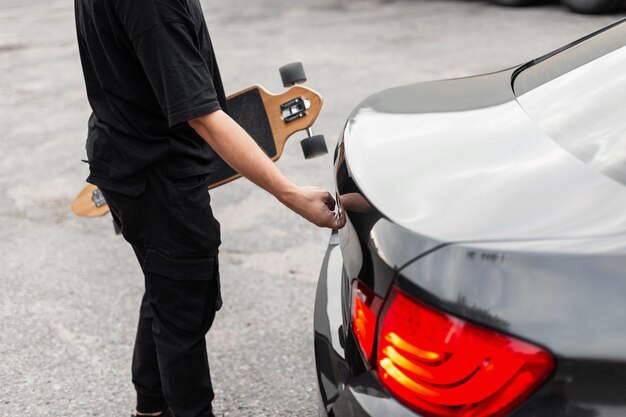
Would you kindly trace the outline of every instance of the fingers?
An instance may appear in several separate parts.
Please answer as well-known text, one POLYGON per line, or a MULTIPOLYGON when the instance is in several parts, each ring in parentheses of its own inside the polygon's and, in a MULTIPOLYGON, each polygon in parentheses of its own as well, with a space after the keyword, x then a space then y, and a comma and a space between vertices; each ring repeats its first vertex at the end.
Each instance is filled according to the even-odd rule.
POLYGON ((325 202, 329 210, 334 211, 336 206, 336 202, 335 200, 330 193, 327 193, 327 199, 325 202))
POLYGON ((340 229, 344 227, 346 223, 346 217, 342 215, 338 216, 335 215, 336 202, 332 195, 328 192, 324 192, 323 200, 326 205, 328 209, 323 227, 330 228, 336 230, 340 229))
POLYGON ((335 211, 337 203, 330 192, 314 187, 302 187, 303 193, 305 199, 299 209, 293 210, 300 214, 311 222, 319 227, 328 228, 337 230, 342 228, 346 225, 346 220, 345 216, 336 216, 335 211))
POLYGON ((336 206, 336 202, 331 193, 328 192, 320 189, 319 191, 321 195, 321 201, 327 206, 329 210, 334 211, 336 206))
POLYGON ((331 229, 338 230, 344 227, 346 223, 346 216, 342 215, 338 217, 335 215, 334 211, 329 210, 324 213, 323 220, 320 224, 316 224, 320 227, 330 228, 331 229))
POLYGON ((346 224, 346 216, 344 215, 340 215, 342 216, 336 217, 334 219, 335 224, 334 227, 332 227, 334 230, 338 230, 343 228, 346 224))

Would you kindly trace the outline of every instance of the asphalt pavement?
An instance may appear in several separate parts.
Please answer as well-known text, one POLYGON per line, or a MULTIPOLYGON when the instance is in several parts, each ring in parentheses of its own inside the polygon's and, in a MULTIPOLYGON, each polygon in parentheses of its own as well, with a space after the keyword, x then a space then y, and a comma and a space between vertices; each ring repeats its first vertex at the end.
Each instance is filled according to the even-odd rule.
MULTIPOLYGON (((128 416, 135 405, 129 367, 143 279, 129 246, 113 233, 110 219, 78 219, 70 213, 69 206, 76 193, 83 187, 88 168, 83 164, 87 117, 89 113, 75 40, 72 2, 48 0, 0 0, 0 257, 0 417, 64 416, 128 416)), ((571 14, 557 6, 522 9, 499 8, 480 1, 415 0, 411 1, 331 0, 294 2, 271 0, 202 1, 228 93, 259 83, 276 92, 282 91, 277 67, 294 60, 304 61, 311 85, 325 96, 325 108, 315 129, 333 146, 351 110, 369 94, 388 87, 426 80, 463 76, 497 70, 523 63, 614 21, 620 16, 589 17, 571 14)), ((225 303, 207 340, 216 394, 215 408, 218 416, 317 416, 317 391, 313 353, 312 324, 315 287, 329 232, 311 226, 243 179, 212 192, 215 214, 222 224, 221 275, 225 303)), ((331 156, 305 162, 296 139, 290 141, 279 167, 298 183, 332 187, 331 156)))

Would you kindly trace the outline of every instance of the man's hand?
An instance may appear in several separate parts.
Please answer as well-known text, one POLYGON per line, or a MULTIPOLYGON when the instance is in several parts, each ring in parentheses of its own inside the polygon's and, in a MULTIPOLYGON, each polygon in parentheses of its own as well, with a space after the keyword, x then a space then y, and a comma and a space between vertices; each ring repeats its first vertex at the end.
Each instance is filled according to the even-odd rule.
POLYGON ((336 203, 330 193, 322 189, 315 187, 298 187, 282 196, 279 196, 279 200, 288 207, 312 223, 320 227, 325 227, 333 229, 340 229, 345 226, 346 220, 344 216, 337 218, 334 212, 336 203))
POLYGON ((335 218, 334 210, 335 202, 330 193, 314 187, 298 187, 287 179, 267 156, 258 145, 235 121, 222 111, 218 110, 205 116, 189 121, 190 126, 213 148, 226 163, 257 185, 269 192, 285 205, 315 225, 335 229, 341 229, 345 224, 345 217, 335 218))

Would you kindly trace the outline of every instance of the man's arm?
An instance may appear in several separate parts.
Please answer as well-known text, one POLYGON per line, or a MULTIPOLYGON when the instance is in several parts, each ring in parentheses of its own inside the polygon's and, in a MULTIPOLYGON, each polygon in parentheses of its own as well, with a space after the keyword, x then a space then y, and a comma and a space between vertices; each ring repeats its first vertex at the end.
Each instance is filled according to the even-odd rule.
POLYGON ((317 226, 339 229, 345 225, 345 217, 336 220, 334 213, 335 202, 330 193, 315 187, 301 187, 297 186, 287 179, 250 136, 235 121, 222 111, 218 110, 202 117, 189 121, 190 126, 216 151, 224 161, 237 171, 257 185, 275 196, 279 201, 292 210, 317 226))

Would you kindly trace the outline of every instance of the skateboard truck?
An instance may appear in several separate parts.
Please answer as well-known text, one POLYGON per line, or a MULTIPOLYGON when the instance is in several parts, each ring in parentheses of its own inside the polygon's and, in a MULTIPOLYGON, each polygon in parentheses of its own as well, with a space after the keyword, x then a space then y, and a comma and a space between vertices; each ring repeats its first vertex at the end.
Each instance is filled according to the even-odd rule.
POLYGON ((281 109, 285 123, 290 123, 303 117, 306 116, 308 108, 310 107, 310 101, 302 97, 299 97, 281 105, 281 109))
POLYGON ((107 204, 106 200, 104 196, 101 191, 97 188, 93 190, 92 195, 92 200, 96 207, 101 207, 107 204))
MULTIPOLYGON (((106 200, 99 188, 95 188, 92 192, 92 201, 97 208, 99 208, 107 204, 106 200)), ((120 235, 122 233, 121 229, 114 219, 113 222, 114 230, 116 235, 120 235)))
MULTIPOLYGON (((305 159, 311 159, 328 153, 325 139, 323 135, 314 135, 313 131, 310 127, 306 129, 307 137, 301 141, 301 144, 305 159)), ((307 78, 303 66, 301 62, 295 62, 286 65, 280 68, 280 72, 283 85, 287 88, 306 82, 307 78)), ((300 97, 280 105, 283 112, 283 118, 286 123, 292 122, 306 116, 306 112, 311 103, 304 98, 300 97)))

